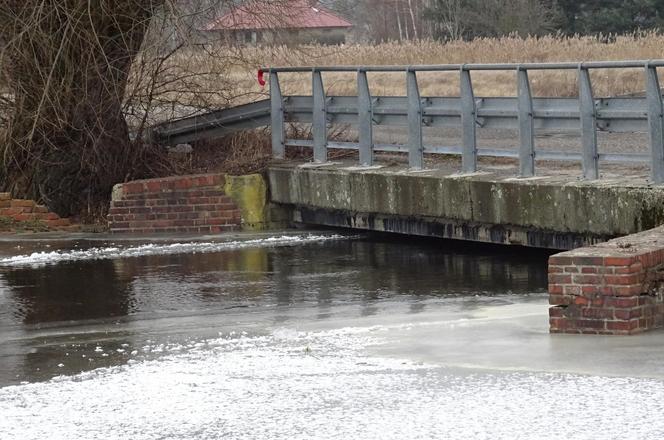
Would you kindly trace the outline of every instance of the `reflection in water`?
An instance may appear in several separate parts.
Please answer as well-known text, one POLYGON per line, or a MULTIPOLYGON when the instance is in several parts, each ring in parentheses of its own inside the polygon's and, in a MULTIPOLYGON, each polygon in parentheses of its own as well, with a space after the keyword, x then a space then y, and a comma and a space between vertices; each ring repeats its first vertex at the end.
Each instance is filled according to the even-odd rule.
POLYGON ((300 302, 315 303, 326 309, 335 301, 359 300, 369 304, 394 295, 420 297, 533 292, 544 288, 546 283, 545 259, 495 253, 492 249, 462 253, 455 249, 450 250, 440 249, 441 241, 434 244, 358 240, 297 247, 243 249, 210 254, 188 254, 152 256, 110 260, 70 262, 36 268, 19 268, 6 271, 0 275, 12 300, 10 307, 4 307, 0 315, 0 327, 17 319, 24 324, 39 324, 64 321, 82 321, 189 308, 265 303, 284 306, 300 302))
POLYGON ((516 250, 499 251, 494 248, 476 248, 435 241, 386 239, 337 241, 299 246, 237 249, 214 253, 158 255, 106 260, 69 262, 36 268, 3 269, 0 273, 0 330, 15 338, 0 347, 0 384, 21 379, 35 380, 97 367, 124 363, 151 335, 139 323, 171 316, 189 316, 195 318, 207 314, 222 315, 244 309, 262 311, 273 326, 293 320, 294 309, 311 309, 311 316, 324 321, 342 309, 363 316, 379 314, 385 301, 400 302, 413 314, 426 310, 427 300, 453 296, 542 292, 546 287, 546 259, 544 254, 516 255, 516 250), (98 331, 89 332, 86 341, 73 343, 65 336, 43 335, 44 328, 60 329, 65 334, 78 326, 111 322, 115 331, 127 333, 120 344, 117 340, 100 345, 105 333, 98 331), (71 357, 74 352, 77 357, 74 363, 71 357))
MULTIPOLYGON (((7 271, 2 275, 15 305, 13 309, 4 311, 25 324, 39 324, 62 321, 85 321, 94 319, 124 316, 129 312, 130 300, 127 283, 122 277, 117 276, 114 265, 109 261, 87 262, 65 263, 53 266, 48 266, 35 270, 25 268, 7 271)), ((0 321, 0 326, 4 323, 0 321)))

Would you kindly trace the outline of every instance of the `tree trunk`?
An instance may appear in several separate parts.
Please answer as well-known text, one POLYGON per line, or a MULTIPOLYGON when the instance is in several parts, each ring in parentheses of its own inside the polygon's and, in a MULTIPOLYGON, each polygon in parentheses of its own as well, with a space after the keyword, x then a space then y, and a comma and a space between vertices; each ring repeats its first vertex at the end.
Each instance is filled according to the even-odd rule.
POLYGON ((147 27, 159 0, 100 0, 93 2, 85 0, 17 0, 0 5, 0 38, 5 48, 6 57, 1 67, 3 75, 13 94, 15 106, 2 148, 1 185, 16 195, 41 200, 62 215, 78 213, 99 197, 109 193, 113 184, 122 181, 131 174, 139 152, 132 147, 127 126, 122 111, 122 102, 132 62, 140 49, 147 27))
POLYGON ((414 11, 413 6, 412 0, 408 0, 408 7, 411 20, 413 28, 413 36, 415 40, 418 40, 419 38, 416 19, 415 17, 416 15, 414 11))
POLYGON ((397 3, 396 15, 398 31, 399 33, 399 41, 401 41, 404 39, 403 36, 402 26, 401 23, 400 12, 398 8, 399 3, 397 3))

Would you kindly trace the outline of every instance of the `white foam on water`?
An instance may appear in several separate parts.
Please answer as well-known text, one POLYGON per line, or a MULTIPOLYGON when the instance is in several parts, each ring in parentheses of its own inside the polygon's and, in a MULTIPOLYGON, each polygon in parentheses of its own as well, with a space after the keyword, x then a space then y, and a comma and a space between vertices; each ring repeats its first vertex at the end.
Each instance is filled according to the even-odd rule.
POLYGON ((664 432, 664 382, 652 379, 596 377, 570 374, 495 372, 470 372, 414 363, 405 359, 386 358, 368 354, 373 345, 383 343, 371 329, 340 329, 322 332, 305 332, 286 328, 264 336, 250 336, 237 332, 218 339, 150 347, 164 356, 156 360, 142 361, 119 367, 100 369, 70 377, 59 377, 51 381, 0 388, 0 439, 9 439, 197 439, 499 439, 570 439, 620 438, 661 439, 664 432))
POLYGON ((127 247, 98 247, 81 250, 38 252, 30 254, 13 256, 0 259, 0 266, 16 267, 21 266, 37 267, 49 264, 71 261, 110 259, 137 257, 155 255, 163 255, 197 253, 211 253, 229 250, 258 247, 268 247, 289 246, 321 242, 352 239, 358 237, 335 234, 325 235, 287 235, 264 238, 221 242, 199 242, 156 244, 149 244, 127 247))

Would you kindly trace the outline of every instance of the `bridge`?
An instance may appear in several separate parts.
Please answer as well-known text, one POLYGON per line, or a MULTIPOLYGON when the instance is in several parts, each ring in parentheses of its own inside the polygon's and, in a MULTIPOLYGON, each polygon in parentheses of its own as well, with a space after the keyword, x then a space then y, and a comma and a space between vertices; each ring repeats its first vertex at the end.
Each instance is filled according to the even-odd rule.
POLYGON ((664 223, 664 113, 658 70, 664 60, 612 62, 438 65, 426 66, 303 67, 265 68, 260 75, 267 75, 270 88, 270 100, 155 128, 155 138, 168 142, 185 142, 261 125, 271 125, 273 163, 266 172, 271 203, 287 208, 293 222, 563 250, 570 252, 551 257, 551 328, 553 332, 631 334, 664 325, 664 305, 659 272, 664 263, 664 251, 651 244, 664 238, 664 231, 655 228, 664 223), (593 88, 592 71, 614 72, 626 69, 640 69, 645 87, 643 96, 596 97, 593 88), (578 97, 540 97, 532 95, 530 74, 541 70, 575 71, 578 88, 578 97), (477 97, 474 91, 473 76, 480 72, 513 72, 516 97, 477 97), (459 96, 421 96, 418 77, 423 74, 458 75, 459 96), (373 74, 399 75, 405 80, 407 96, 376 96, 369 85, 373 74), (356 96, 335 96, 326 94, 325 75, 336 74, 354 75, 357 88, 356 96), (309 74, 313 93, 309 96, 284 96, 281 85, 284 75, 309 74), (290 148, 311 150, 312 160, 286 160, 290 148), (307 139, 289 137, 289 126, 311 127, 307 139), (335 125, 347 134, 345 140, 329 137, 335 125), (393 130, 392 142, 386 142, 382 130, 393 130))
MULTIPOLYGON (((658 70, 663 61, 631 61, 623 62, 500 64, 299 68, 295 67, 263 69, 270 83, 270 99, 155 127, 153 138, 171 144, 221 136, 239 130, 271 124, 274 161, 268 172, 272 201, 293 207, 293 220, 308 223, 558 249, 571 249, 646 230, 664 223, 664 193, 659 185, 664 181, 664 115, 658 70), (594 96, 591 71, 643 70, 645 96, 601 97, 594 96), (578 97, 536 97, 531 93, 531 71, 571 70, 577 73, 578 97), (479 72, 513 72, 517 97, 476 97, 472 75, 479 72), (421 96, 418 74, 459 75, 459 97, 421 96), (370 81, 372 73, 403 76, 408 96, 376 96, 371 93, 370 81), (323 77, 333 73, 355 74, 357 96, 327 96, 323 77), (311 76, 312 96, 283 96, 280 77, 304 73, 311 76), (284 161, 288 148, 312 149, 313 162, 284 161), (311 137, 305 139, 289 138, 289 125, 310 126, 311 137), (482 133, 498 133, 503 145, 482 148, 482 133), (330 139, 329 133, 337 126, 356 141, 330 139), (397 142, 382 143, 380 129, 396 130, 397 142), (352 152, 357 158, 329 161, 329 152, 352 152)), ((501 143, 489 138, 486 143, 501 143)))

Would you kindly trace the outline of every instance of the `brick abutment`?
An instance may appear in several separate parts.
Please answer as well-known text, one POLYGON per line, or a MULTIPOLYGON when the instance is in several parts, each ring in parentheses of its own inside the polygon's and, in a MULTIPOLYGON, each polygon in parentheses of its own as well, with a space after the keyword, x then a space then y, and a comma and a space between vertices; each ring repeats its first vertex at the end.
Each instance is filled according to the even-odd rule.
POLYGON ((550 329, 552 333, 574 333, 624 335, 634 334, 662 327, 664 323, 664 227, 655 229, 613 240, 595 246, 577 249, 550 257, 549 264, 550 329))
POLYGON ((157 233, 161 232, 186 233, 218 233, 239 230, 242 222, 240 209, 224 189, 225 174, 208 174, 206 175, 182 176, 131 182, 115 186, 108 218, 110 231, 114 233, 157 233))

